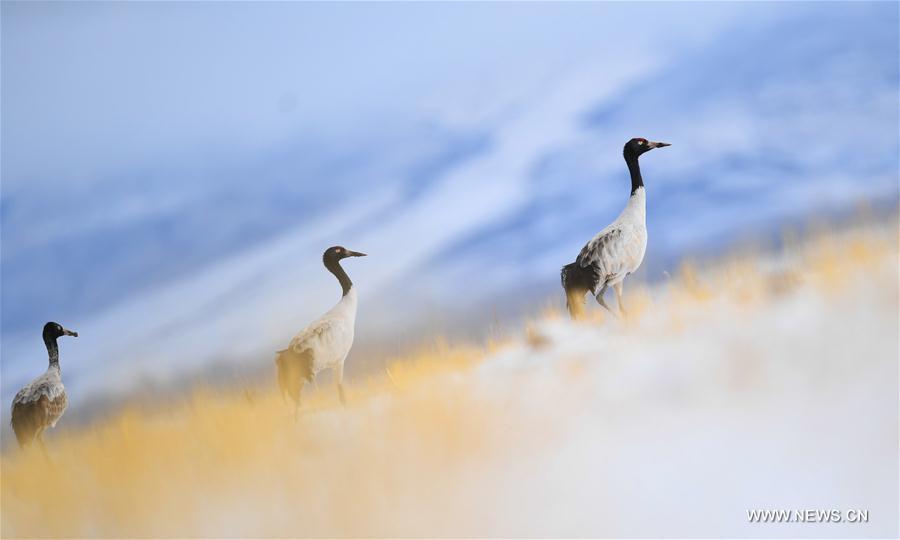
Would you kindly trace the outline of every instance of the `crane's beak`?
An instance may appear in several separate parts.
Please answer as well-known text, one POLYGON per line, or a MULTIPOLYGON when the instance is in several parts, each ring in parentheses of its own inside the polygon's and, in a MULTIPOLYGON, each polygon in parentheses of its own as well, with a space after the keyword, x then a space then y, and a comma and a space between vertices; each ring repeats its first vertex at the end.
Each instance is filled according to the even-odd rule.
POLYGON ((73 331, 63 328, 63 335, 75 337, 78 337, 78 333, 74 331, 73 331))
POLYGON ((648 143, 649 148, 660 148, 670 146, 672 145, 670 143, 660 142, 652 142, 652 141, 648 143))
POLYGON ((367 256, 367 254, 348 250, 347 252, 347 256, 350 257, 362 257, 367 256))

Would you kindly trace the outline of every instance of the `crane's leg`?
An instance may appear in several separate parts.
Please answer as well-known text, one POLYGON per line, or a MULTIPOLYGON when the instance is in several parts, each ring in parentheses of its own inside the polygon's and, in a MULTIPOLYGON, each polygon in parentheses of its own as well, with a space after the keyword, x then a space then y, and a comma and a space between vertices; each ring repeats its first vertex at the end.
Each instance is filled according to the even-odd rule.
POLYGON ((43 429, 41 429, 36 433, 35 438, 42 453, 45 459, 50 463, 50 457, 45 444, 42 437, 43 429))
POLYGON ((616 293, 618 309, 622 316, 627 316, 627 312, 623 304, 622 298, 623 288, 623 282, 619 281, 621 282, 614 284, 614 289, 616 293))
POLYGON ((302 399, 301 396, 303 388, 303 381, 296 378, 291 381, 291 386, 286 390, 294 405, 294 419, 295 421, 299 419, 299 411, 302 399))
POLYGON ((343 362, 336 366, 333 371, 334 375, 334 379, 337 387, 339 398, 342 404, 346 406, 346 401, 343 387, 342 383, 343 375, 343 362))
POLYGON ((612 310, 606 303, 603 296, 606 291, 608 287, 608 283, 604 283, 600 291, 596 294, 596 298, 599 304, 612 314, 612 310))

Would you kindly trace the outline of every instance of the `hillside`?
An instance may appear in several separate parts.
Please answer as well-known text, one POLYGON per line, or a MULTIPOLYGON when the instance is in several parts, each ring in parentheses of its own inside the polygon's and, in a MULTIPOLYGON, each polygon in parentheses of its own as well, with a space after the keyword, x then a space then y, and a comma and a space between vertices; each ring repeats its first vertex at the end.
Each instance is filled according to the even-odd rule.
POLYGON ((349 406, 339 406, 326 374, 298 420, 270 386, 222 390, 196 389, 189 398, 153 407, 131 406, 87 428, 67 429, 65 419, 48 439, 52 463, 37 452, 21 453, 5 440, 2 458, 2 536, 54 536, 812 536, 897 536, 898 453, 898 244, 896 219, 885 223, 787 237, 779 250, 748 250, 719 259, 686 264, 666 282, 654 286, 628 285, 629 317, 618 320, 590 307, 588 320, 574 324, 550 308, 514 337, 478 347, 436 341, 417 354, 395 360, 383 376, 357 382, 348 389, 349 406), (869 509, 869 523, 750 524, 748 509, 869 509))

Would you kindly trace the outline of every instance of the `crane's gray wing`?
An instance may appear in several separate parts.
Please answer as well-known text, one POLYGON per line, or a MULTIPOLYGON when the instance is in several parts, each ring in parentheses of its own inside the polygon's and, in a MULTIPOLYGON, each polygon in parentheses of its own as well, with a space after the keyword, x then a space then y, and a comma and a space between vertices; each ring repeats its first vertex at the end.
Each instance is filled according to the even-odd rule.
POLYGON ((618 226, 601 231, 585 245, 577 257, 576 262, 580 267, 596 266, 600 271, 601 276, 615 272, 614 266, 619 259, 622 246, 623 231, 618 226))
POLYGON ((37 401, 45 396, 51 401, 56 400, 60 395, 65 393, 65 388, 57 375, 49 370, 37 378, 18 392, 14 398, 13 403, 19 403, 23 404, 37 401))
POLYGON ((329 350, 334 346, 334 342, 341 334, 341 326, 337 320, 328 318, 324 318, 313 322, 307 327, 293 338, 288 348, 299 354, 311 349, 320 354, 329 350))

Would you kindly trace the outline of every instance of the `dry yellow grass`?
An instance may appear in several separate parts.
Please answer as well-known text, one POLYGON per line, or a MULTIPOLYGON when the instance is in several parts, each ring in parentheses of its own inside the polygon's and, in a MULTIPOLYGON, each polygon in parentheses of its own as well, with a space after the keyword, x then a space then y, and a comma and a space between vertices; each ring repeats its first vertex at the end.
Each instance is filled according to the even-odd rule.
MULTIPOLYGON (((508 494, 519 477, 536 474, 530 460, 544 454, 570 422, 577 422, 579 411, 563 405, 579 391, 577 384, 586 366, 579 361, 561 362, 561 380, 576 391, 557 393, 553 403, 514 394, 521 381, 507 380, 500 392, 476 374, 487 359, 510 344, 454 347, 441 340, 391 364, 384 375, 348 388, 349 406, 340 408, 329 387, 311 396, 299 420, 274 390, 226 392, 198 389, 185 399, 153 410, 130 407, 87 429, 62 431, 49 441, 51 462, 39 453, 6 449, 0 466, 3 537, 368 536, 440 535, 484 535, 511 531, 496 528, 497 512, 515 511, 516 499, 508 494), (513 455, 522 466, 498 474, 490 472, 513 455)), ((897 221, 886 226, 862 228, 785 243, 788 253, 771 269, 759 257, 737 256, 712 264, 686 263, 670 282, 653 288, 632 285, 628 292, 630 313, 625 328, 637 325, 665 304, 669 329, 687 328, 713 302, 727 302, 736 309, 752 310, 803 285, 826 294, 853 286, 855 277, 889 266, 897 269, 897 221)), ((528 330, 525 341, 537 350, 546 344, 539 331, 528 330)), ((539 319, 562 323, 560 312, 546 308, 539 319)), ((595 309, 582 325, 606 323, 595 309)), ((751 368, 734 376, 745 381, 751 368)))
MULTIPOLYGON (((484 356, 488 348, 450 347, 441 340, 391 364, 389 377, 370 380, 350 388, 348 408, 336 404, 329 387, 310 396, 298 421, 275 391, 221 393, 198 388, 186 401, 156 410, 124 409, 111 419, 81 431, 68 431, 50 440, 51 463, 39 452, 8 451, 2 462, 2 490, 3 536, 83 536, 288 535, 301 531, 307 535, 362 535, 381 530, 387 533, 397 504, 422 500, 420 472, 432 470, 431 489, 444 489, 494 447, 495 433, 490 426, 504 423, 502 407, 487 408, 471 393, 461 393, 435 381, 442 377, 464 377, 467 369, 484 356)), ((437 508, 434 515, 420 518, 433 521, 441 512, 437 508)))

